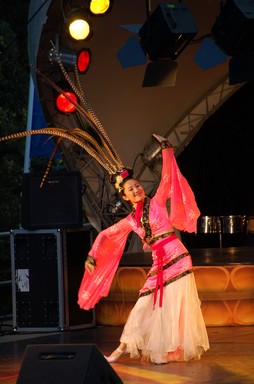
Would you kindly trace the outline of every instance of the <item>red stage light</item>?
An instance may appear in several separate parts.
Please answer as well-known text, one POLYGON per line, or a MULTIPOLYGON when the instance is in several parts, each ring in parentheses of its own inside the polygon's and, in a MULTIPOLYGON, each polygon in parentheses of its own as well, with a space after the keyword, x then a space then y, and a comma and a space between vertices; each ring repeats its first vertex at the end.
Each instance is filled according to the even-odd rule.
POLYGON ((59 111, 63 113, 73 113, 76 109, 75 105, 65 96, 67 96, 72 100, 77 103, 78 101, 76 96, 73 92, 67 91, 63 94, 63 93, 57 95, 56 100, 56 106, 59 111))
POLYGON ((91 59, 91 53, 89 49, 84 49, 80 51, 77 57, 77 61, 76 62, 78 69, 80 73, 85 73, 88 69, 90 65, 91 59))

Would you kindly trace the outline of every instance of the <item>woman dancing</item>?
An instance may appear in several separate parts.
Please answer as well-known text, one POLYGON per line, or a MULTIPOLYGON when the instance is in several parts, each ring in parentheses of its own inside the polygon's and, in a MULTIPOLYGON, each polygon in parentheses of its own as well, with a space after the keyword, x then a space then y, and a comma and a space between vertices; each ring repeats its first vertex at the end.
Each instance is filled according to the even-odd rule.
POLYGON ((155 195, 150 199, 146 196, 143 188, 139 181, 132 177, 132 171, 122 168, 112 180, 124 199, 132 204, 133 212, 112 226, 100 232, 94 242, 85 263, 85 273, 79 289, 78 302, 81 308, 88 310, 94 307, 101 297, 108 295, 109 289, 124 249, 128 235, 131 231, 135 231, 141 238, 145 247, 150 247, 152 254, 152 265, 144 285, 139 293, 139 298, 130 313, 120 338, 120 345, 111 355, 105 358, 111 363, 115 362, 124 354, 129 354, 131 358, 142 358, 157 364, 167 363, 171 361, 187 361, 193 359, 200 359, 203 352, 209 349, 209 343, 206 329, 201 309, 194 277, 191 257, 188 251, 174 232, 174 228, 190 232, 196 232, 196 223, 200 213, 196 204, 194 195, 187 181, 181 174, 175 159, 173 149, 167 140, 157 135, 153 135, 160 144, 162 149, 162 169, 161 180, 155 195), (170 197, 170 215, 166 203, 170 197))

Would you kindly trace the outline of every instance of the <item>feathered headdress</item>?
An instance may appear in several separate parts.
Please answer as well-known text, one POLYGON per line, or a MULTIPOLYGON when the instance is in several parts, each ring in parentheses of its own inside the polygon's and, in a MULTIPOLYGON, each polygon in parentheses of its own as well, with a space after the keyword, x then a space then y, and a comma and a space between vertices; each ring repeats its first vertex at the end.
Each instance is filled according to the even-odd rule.
POLYGON ((79 113, 85 118, 89 125, 94 131, 100 139, 102 145, 99 144, 94 137, 87 132, 77 127, 69 129, 65 129, 57 127, 51 127, 25 131, 8 135, 0 138, 0 141, 4 141, 8 140, 17 139, 24 137, 41 134, 50 135, 51 137, 58 137, 55 147, 52 153, 46 170, 44 176, 44 180, 48 173, 55 153, 62 139, 68 139, 81 147, 91 156, 109 173, 111 183, 115 185, 116 189, 120 188, 119 184, 133 172, 124 166, 119 154, 113 145, 106 131, 86 99, 80 81, 77 66, 74 67, 74 73, 76 81, 75 85, 65 69, 61 61, 60 56, 52 42, 52 44, 55 56, 62 72, 66 80, 80 100, 80 104, 71 99, 61 88, 45 75, 41 73, 39 69, 35 69, 36 73, 52 86, 57 92, 61 93, 72 103, 73 103, 79 113))

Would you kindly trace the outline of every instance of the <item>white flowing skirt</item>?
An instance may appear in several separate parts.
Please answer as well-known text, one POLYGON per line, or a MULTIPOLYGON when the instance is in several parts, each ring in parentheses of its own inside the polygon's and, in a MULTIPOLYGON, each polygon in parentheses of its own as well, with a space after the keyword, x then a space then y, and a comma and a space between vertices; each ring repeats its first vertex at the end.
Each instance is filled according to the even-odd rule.
POLYGON ((126 344, 126 348, 131 358, 137 358, 141 356, 145 359, 158 364, 173 361, 187 361, 193 359, 200 359, 203 352, 210 348, 206 328, 200 306, 201 304, 198 295, 194 275, 195 274, 191 273, 164 287, 162 307, 159 307, 159 290, 156 304, 153 307, 154 295, 150 294, 139 298, 129 315, 121 336, 120 341, 126 344))

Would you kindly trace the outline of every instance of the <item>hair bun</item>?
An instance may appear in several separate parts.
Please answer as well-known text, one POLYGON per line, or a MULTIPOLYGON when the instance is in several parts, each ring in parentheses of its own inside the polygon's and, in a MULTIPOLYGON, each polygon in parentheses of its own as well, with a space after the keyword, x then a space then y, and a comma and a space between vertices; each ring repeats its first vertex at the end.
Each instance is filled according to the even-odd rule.
POLYGON ((115 184, 117 182, 117 178, 121 177, 122 179, 123 180, 127 178, 132 178, 133 176, 133 171, 132 169, 127 167, 123 167, 123 168, 117 170, 116 173, 110 175, 110 182, 111 184, 115 184))
POLYGON ((122 193, 123 189, 123 184, 124 180, 131 179, 133 176, 133 171, 131 168, 123 167, 122 168, 117 170, 115 174, 111 174, 110 177, 110 181, 118 191, 120 193, 122 193))

